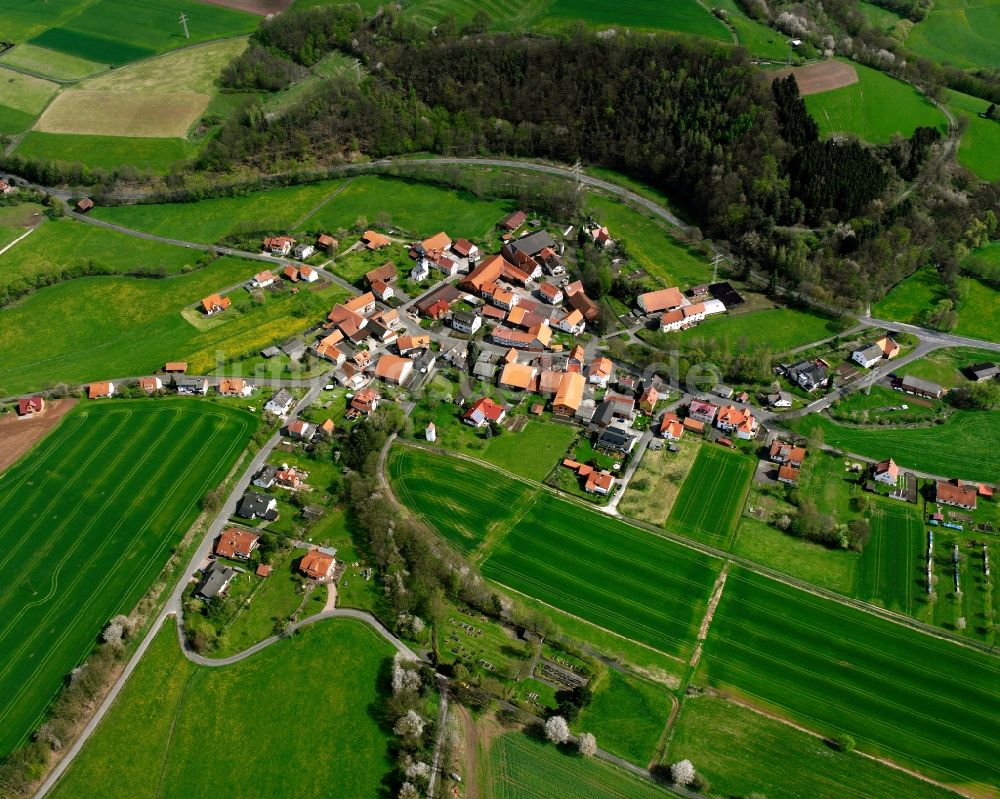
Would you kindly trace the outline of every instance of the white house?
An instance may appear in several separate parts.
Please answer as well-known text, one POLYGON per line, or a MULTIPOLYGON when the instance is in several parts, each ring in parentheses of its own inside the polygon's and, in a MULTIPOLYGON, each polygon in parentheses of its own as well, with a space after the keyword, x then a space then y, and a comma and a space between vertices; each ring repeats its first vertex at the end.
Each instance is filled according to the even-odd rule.
POLYGON ((585 328, 585 317, 578 309, 574 309, 558 320, 554 323, 554 327, 565 332, 575 335, 579 335, 583 333, 585 328))
POLYGON ((280 389, 265 405, 265 410, 277 416, 283 417, 289 413, 294 403, 294 397, 285 389, 280 389))
POLYGON ((428 442, 432 443, 436 442, 436 427, 433 422, 429 422, 425 430, 425 437, 428 442))
POLYGON ((300 279, 311 283, 319 280, 319 275, 314 268, 305 265, 299 268, 299 275, 300 279))
POLYGON ((254 276, 251 280, 251 286, 258 288, 263 288, 271 285, 276 282, 276 278, 270 270, 264 270, 254 276))
POLYGON ((315 248, 313 245, 306 243, 301 243, 296 246, 293 251, 294 257, 301 260, 305 260, 315 253, 315 248))
POLYGON ((429 277, 429 264, 425 257, 419 257, 410 273, 410 279, 415 282, 421 282, 429 277))
POLYGON ((482 319, 480 315, 463 311, 459 311, 452 314, 451 321, 452 327, 457 331, 469 334, 473 334, 480 329, 482 323, 482 319))

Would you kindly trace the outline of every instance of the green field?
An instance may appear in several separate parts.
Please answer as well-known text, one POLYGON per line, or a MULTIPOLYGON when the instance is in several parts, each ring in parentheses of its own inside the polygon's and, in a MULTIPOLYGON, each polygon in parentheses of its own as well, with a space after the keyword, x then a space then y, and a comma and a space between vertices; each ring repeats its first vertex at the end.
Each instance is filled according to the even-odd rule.
MULTIPOLYGON (((961 289, 963 296, 959 309, 959 322, 954 332, 963 336, 1000 343, 1000 290, 993 284, 973 278, 960 278, 961 289)), ((1000 245, 993 243, 987 248, 976 253, 971 257, 987 257, 995 262, 1000 261, 1000 245)))
POLYGON ((69 219, 43 222, 27 239, 0 256, 0 291, 23 281, 30 285, 41 285, 81 271, 93 271, 106 274, 121 274, 135 271, 153 274, 178 275, 186 267, 193 267, 200 252, 142 239, 69 219))
POLYGON ((837 754, 818 739, 736 704, 717 697, 705 695, 685 698, 668 754, 671 763, 687 757, 710 780, 715 795, 746 796, 754 792, 772 799, 845 799, 849 797, 904 797, 911 799, 954 799, 954 794, 894 769, 885 767, 855 753, 837 754))
POLYGON ((1000 359, 1000 354, 994 351, 968 347, 957 347, 937 350, 894 371, 898 376, 911 375, 935 382, 947 388, 952 388, 968 383, 968 378, 962 370, 972 365, 987 362, 994 362, 1000 359))
POLYGON ((100 629, 115 613, 128 613, 150 585, 199 511, 200 498, 221 481, 246 445, 257 423, 249 414, 192 400, 89 402, 72 412, 39 448, 0 478, 0 552, 0 648, 6 653, 0 673, 0 691, 6 698, 0 717, 0 753, 8 753, 35 727, 66 674, 89 652, 100 629))
POLYGON ((214 243, 242 228, 270 229, 276 232, 293 231, 304 216, 343 186, 344 181, 324 181, 249 193, 241 196, 202 200, 194 203, 148 204, 94 208, 91 213, 94 217, 129 228, 161 236, 205 243, 214 243))
POLYGON ((1000 15, 994 0, 935 0, 926 19, 913 27, 904 45, 919 55, 941 63, 949 63, 960 68, 989 67, 1000 67, 1000 15))
POLYGON ((374 176, 364 176, 352 180, 347 188, 302 223, 307 229, 352 229, 360 216, 372 225, 382 217, 392 226, 405 232, 428 237, 443 229, 454 239, 464 237, 475 241, 480 239, 514 208, 514 200, 479 200, 470 194, 418 182, 374 176))
POLYGON ((155 4, 136 0, 99 0, 84 5, 80 14, 65 19, 31 39, 32 44, 61 52, 98 63, 117 66, 162 52, 206 41, 251 33, 259 24, 259 17, 249 14, 191 0, 158 0, 155 4), (187 14, 190 39, 185 37, 178 21, 182 13, 187 14))
POLYGON ((1000 781, 1000 742, 994 734, 1000 707, 1000 659, 916 631, 735 568, 730 573, 702 656, 699 674, 707 683, 793 718, 821 734, 848 733, 856 739, 860 751, 881 755, 947 782, 985 789, 1000 781))
POLYGON ((157 369, 167 360, 188 359, 193 370, 203 373, 216 368, 217 357, 228 359, 254 352, 302 331, 347 293, 335 286, 318 292, 267 294, 263 305, 256 305, 242 288, 232 293, 233 307, 201 330, 181 316, 181 310, 210 294, 247 279, 261 268, 253 263, 225 257, 189 275, 162 280, 109 277, 81 278, 40 289, 16 304, 0 310, 0 344, 5 356, 0 362, 0 395, 8 396, 62 382, 73 384, 115 376, 143 374, 157 369))
POLYGON ((197 150, 196 145, 182 138, 157 138, 122 136, 102 136, 75 134, 47 133, 29 130, 15 149, 15 154, 23 157, 83 164, 89 168, 110 170, 127 165, 156 174, 166 173, 175 163, 193 157, 197 150))
POLYGON ((993 181, 1000 179, 1000 162, 995 155, 1000 149, 1000 121, 981 118, 979 114, 986 111, 989 105, 987 101, 949 90, 946 95, 949 108, 957 115, 964 117, 968 120, 968 127, 962 135, 957 156, 959 162, 984 180, 993 181))
POLYGON ((0 133, 20 133, 30 127, 36 117, 45 107, 58 88, 56 84, 40 78, 34 77, 0 66, 0 133))
POLYGON ((673 656, 689 649, 719 568, 718 561, 657 536, 542 491, 534 494, 530 485, 472 464, 410 448, 394 448, 387 468, 397 498, 441 533, 442 537, 465 554, 477 549, 483 575, 525 595, 623 637, 673 656))
POLYGON ((83 79, 105 69, 103 65, 51 50, 27 44, 20 44, 0 55, 0 64, 4 64, 57 80, 72 81, 83 79))
POLYGON ((626 4, 612 0, 556 0, 545 10, 549 17, 584 20, 590 24, 602 26, 614 25, 680 32, 728 42, 730 37, 724 25, 696 0, 676 0, 666 3, 655 0, 631 0, 626 4))
POLYGON ((0 9, 0 27, 6 39, 18 42, 40 33, 52 25, 57 24, 77 14, 88 4, 88 0, 49 0, 41 4, 36 0, 5 0, 0 9))
POLYGON ((682 656, 689 652, 720 565, 717 561, 668 540, 545 493, 540 495, 480 566, 485 577, 615 633, 668 654, 682 656))
POLYGON ((196 795, 228 799, 251 796, 320 798, 331 796, 331 789, 339 799, 368 799, 382 795, 382 781, 391 768, 388 739, 370 710, 379 702, 379 672, 393 649, 367 625, 350 620, 328 620, 314 624, 236 665, 220 668, 200 667, 183 658, 172 621, 164 625, 113 707, 51 794, 55 799, 179 799, 196 795))
POLYGON ((711 268, 708 258, 696 249, 687 247, 669 234, 664 224, 625 204, 619 200, 592 193, 587 198, 587 209, 595 218, 608 227, 612 237, 624 245, 637 266, 649 276, 651 287, 666 286, 678 286, 685 287, 705 282, 711 277, 711 268))
POLYGON ((843 328, 838 321, 815 313, 789 308, 769 308, 748 313, 724 314, 709 317, 686 335, 728 341, 733 345, 738 345, 744 340, 759 345, 766 346, 774 352, 779 353, 836 335, 843 328))
POLYGON ((934 307, 936 303, 947 296, 945 287, 936 269, 930 265, 919 270, 896 285, 878 302, 872 308, 872 315, 878 318, 917 324, 922 323, 924 313, 934 307))
POLYGON ((949 477, 996 482, 1000 477, 1000 466, 995 455, 1000 449, 1000 411, 956 411, 945 424, 925 428, 903 429, 850 427, 838 424, 825 416, 814 414, 796 422, 796 429, 803 434, 814 427, 822 430, 827 445, 876 460, 892 457, 900 466, 949 477))
POLYGON ((788 42, 788 37, 765 24, 749 18, 736 0, 720 0, 712 4, 712 8, 721 8, 727 12, 729 24, 735 29, 740 45, 748 50, 751 54, 760 58, 769 59, 785 62, 791 57, 794 51, 788 42))
POLYGON ((599 747, 644 768, 653 759, 657 744, 664 732, 672 704, 671 696, 664 687, 610 668, 595 690, 591 703, 586 707, 573 727, 574 732, 589 732, 595 735, 599 747))
POLYGON ((884 606, 890 610, 909 615, 915 614, 917 596, 925 591, 925 563, 926 545, 921 517, 916 507, 897 501, 893 504, 880 501, 870 514, 871 537, 864 549, 859 562, 855 595, 864 601, 884 606))
POLYGON ((495 799, 607 799, 661 799, 669 795, 653 784, 596 759, 587 759, 562 752, 550 744, 545 744, 520 733, 506 733, 494 739, 488 754, 489 795, 495 799))
POLYGON ((532 500, 537 490, 527 484, 498 475, 472 463, 407 447, 393 447, 386 467, 396 498, 434 527, 441 536, 463 554, 472 553, 493 531, 507 526, 515 512, 532 500))
POLYGON ((902 18, 901 16, 890 10, 862 0, 859 5, 861 11, 871 26, 881 31, 886 32, 891 31, 902 18))
POLYGON ((852 63, 858 74, 858 82, 835 90, 809 95, 804 98, 807 108, 816 121, 823 137, 838 133, 852 133, 872 143, 887 143, 896 132, 908 138, 918 126, 938 127, 943 134, 947 127, 945 117, 934 105, 911 86, 874 69, 852 63))
POLYGON ((720 548, 728 548, 736 529, 755 465, 754 461, 736 452, 716 446, 702 446, 675 502, 666 524, 669 530, 720 548))

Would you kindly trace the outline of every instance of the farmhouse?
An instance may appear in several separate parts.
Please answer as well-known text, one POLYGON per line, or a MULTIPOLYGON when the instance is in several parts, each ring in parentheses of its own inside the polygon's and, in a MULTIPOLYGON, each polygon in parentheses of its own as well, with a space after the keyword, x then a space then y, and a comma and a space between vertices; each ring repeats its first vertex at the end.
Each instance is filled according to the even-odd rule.
POLYGON ((300 243, 293 249, 293 254, 296 259, 304 260, 312 256, 316 251, 313 245, 306 243, 300 243))
POLYGON ((316 426, 301 419, 298 419, 291 422, 287 425, 287 432, 290 438, 297 440, 308 441, 312 438, 316 430, 316 426))
POLYGON ((545 302, 556 305, 562 302, 563 298, 563 291, 554 285, 549 283, 544 282, 539 284, 538 289, 539 294, 545 302))
POLYGON ((588 383, 602 387, 606 387, 611 377, 613 368, 613 364, 611 360, 605 357, 596 357, 590 364, 588 370, 588 383))
POLYGON ((750 440, 755 437, 758 431, 758 422, 748 409, 729 405, 719 410, 716 424, 722 430, 729 433, 735 432, 738 438, 750 440))
POLYGON ((299 268, 299 276, 301 280, 311 283, 319 281, 319 275, 317 271, 311 267, 304 265, 299 268))
POLYGON ((391 283, 398 279, 398 272, 397 268, 393 262, 390 261, 377 268, 369 271, 365 275, 365 282, 371 288, 376 282, 391 283))
POLYGON ((277 471, 275 477, 277 484, 284 488, 296 490, 303 484, 302 480, 297 472, 294 468, 286 468, 277 471))
POLYGON ((254 476, 252 480, 253 485, 266 489, 271 488, 275 482, 277 470, 273 465, 265 464, 254 476))
POLYGON ((797 484, 799 475, 800 474, 799 469, 789 464, 782 464, 779 468, 777 481, 791 485, 797 484))
POLYGON ((792 445, 777 439, 772 442, 769 451, 769 458, 772 462, 780 464, 786 464, 796 468, 800 468, 806 454, 805 448, 792 445))
POLYGON ((332 255, 339 245, 338 240, 326 234, 320 234, 317 238, 317 247, 323 250, 327 255, 332 255))
POLYGON ((309 550, 302 558, 299 565, 300 571, 308 578, 318 581, 329 581, 335 573, 336 562, 335 558, 336 550, 324 547, 320 547, 309 550))
POLYGON ((573 308, 581 313, 586 321, 593 321, 599 316, 600 310, 596 302, 587 296, 582 285, 582 281, 579 280, 569 284, 565 288, 565 295, 567 303, 573 308))
POLYGON ((879 462, 873 468, 873 476, 875 480, 881 483, 894 486, 898 484, 899 470, 892 458, 879 462))
POLYGON ((554 323, 554 326, 558 329, 573 335, 579 335, 583 333, 585 328, 585 318, 581 311, 574 308, 554 323))
POLYGON ((336 367, 342 366, 346 359, 346 354, 336 345, 343 340, 343 335, 341 331, 337 330, 323 338, 314 344, 312 349, 317 356, 334 363, 336 367))
POLYGON ((532 258, 546 248, 554 248, 556 243, 552 236, 546 231, 539 231, 505 243, 502 249, 504 256, 518 265, 522 262, 532 258))
POLYGON ((202 577, 196 586, 193 596, 206 600, 211 600, 225 593, 236 573, 235 568, 214 561, 202 572, 202 577))
POLYGON ((197 378, 191 377, 189 378, 181 378, 175 379, 174 385, 178 394, 185 396, 206 396, 208 392, 208 380, 204 378, 197 378))
POLYGON ((854 351, 851 356, 852 360, 865 368, 870 368, 883 359, 891 359, 897 356, 900 350, 899 346, 892 338, 884 337, 867 346, 854 351))
POLYGON ((255 288, 264 288, 274 284, 276 281, 274 274, 269 270, 265 270, 258 273, 250 280, 250 285, 255 288))
POLYGON ((105 382, 97 382, 89 384, 88 389, 88 399, 110 398, 114 396, 116 390, 113 382, 103 381, 105 382))
POLYGON ((156 393, 155 392, 163 389, 162 380, 158 377, 152 376, 154 377, 143 377, 138 380, 138 388, 148 394, 156 393))
POLYGON ((256 492, 247 491, 238 504, 236 513, 239 517, 252 520, 260 518, 266 521, 273 521, 278 518, 277 505, 276 499, 256 492))
POLYGON ((977 506, 977 487, 972 485, 963 485, 957 480, 937 480, 935 486, 935 499, 939 503, 962 508, 968 510, 975 510, 977 506))
POLYGON ((297 267, 289 265, 290 266, 285 267, 282 273, 288 280, 294 283, 299 281, 299 270, 297 267))
POLYGON ((41 414, 45 408, 45 403, 43 397, 39 396, 19 399, 16 412, 18 416, 30 418, 36 413, 41 414))
POLYGON ((579 410, 583 400, 585 381, 584 377, 578 372, 565 372, 562 376, 553 401, 552 408, 554 414, 563 417, 574 416, 579 410))
POLYGON ((451 319, 451 325, 455 330, 463 333, 472 334, 479 330, 482 324, 482 318, 477 314, 464 311, 459 311, 452 314, 451 319))
POLYGON ((537 367, 512 361, 504 365, 499 380, 499 387, 524 392, 533 388, 537 377, 537 367))
POLYGON ((938 399, 945 393, 943 387, 936 383, 909 375, 903 377, 900 383, 900 388, 905 392, 909 394, 925 398, 938 399))
POLYGON ((392 240, 388 237, 371 230, 368 230, 362 235, 361 240, 369 251, 375 251, 390 245, 392 240))
POLYGON ((364 415, 368 415, 377 409, 378 404, 381 398, 379 393, 371 388, 365 388, 352 397, 350 406, 351 410, 364 415))
POLYGON ((219 393, 224 396, 231 396, 248 397, 252 394, 253 388, 247 381, 242 378, 223 378, 220 382, 218 388, 219 393))
POLYGON ((408 380, 413 370, 413 362, 408 358, 387 354, 383 354, 377 363, 375 373, 376 377, 386 382, 396 384, 403 384, 408 380))
POLYGON ((520 228, 528 218, 524 211, 516 210, 500 222, 500 227, 508 231, 513 232, 520 228))
POLYGON ((477 428, 485 427, 491 423, 501 423, 506 416, 506 408, 494 402, 489 397, 483 397, 470 406, 463 415, 463 422, 477 428))
POLYGON ((677 441, 683 436, 684 426, 676 415, 671 412, 667 412, 662 417, 659 430, 661 436, 671 441, 677 441))
POLYGON ((287 236, 278 236, 274 237, 265 237, 262 243, 262 250, 276 256, 287 256, 295 244, 295 240, 287 236))
POLYGON ((976 382, 985 382, 989 380, 996 379, 1000 374, 1000 365, 992 363, 980 363, 968 367, 967 371, 970 378, 976 382))
POLYGON ((633 435, 623 428, 615 426, 610 426, 600 432, 595 443, 595 447, 613 452, 618 452, 626 454, 630 453, 634 447, 638 439, 633 435))
POLYGON ((206 316, 211 316, 223 312, 229 308, 231 303, 230 299, 217 294, 213 294, 201 300, 201 307, 206 316))
POLYGON ((827 385, 829 381, 829 365, 820 358, 813 361, 806 360, 800 361, 786 368, 786 375, 809 393, 827 385))
POLYGON ((584 491, 594 494, 605 495, 610 494, 614 486, 615 480, 614 476, 607 470, 598 471, 594 470, 588 474, 584 485, 584 491))
POLYGON ((782 391, 778 391, 767 396, 767 401, 768 405, 774 408, 791 408, 793 403, 793 398, 790 393, 782 391))
POLYGON ((215 553, 223 557, 247 560, 258 545, 259 537, 251 532, 234 527, 230 527, 223 531, 217 539, 215 546, 215 553))
POLYGON ((270 400, 264 406, 265 411, 269 412, 277 416, 285 416, 291 409, 294 403, 294 399, 290 392, 283 388, 272 396, 270 400))
POLYGON ((644 293, 638 296, 637 303, 640 309, 647 314, 662 313, 679 308, 688 302, 676 286, 651 292, 644 293))
POLYGON ((188 363, 183 361, 177 361, 175 362, 166 362, 162 371, 169 374, 182 374, 186 372, 188 367, 188 363))
POLYGON ((479 255, 479 250, 478 246, 463 238, 461 238, 453 242, 451 249, 457 256, 473 261, 477 259, 479 255))
POLYGON ((695 399, 692 399, 688 408, 688 416, 697 421, 710 425, 714 423, 717 414, 719 410, 719 406, 711 403, 695 399))
POLYGON ((430 346, 430 337, 424 333, 419 335, 410 335, 400 336, 397 341, 397 345, 400 355, 405 355, 413 351, 425 349, 430 346))

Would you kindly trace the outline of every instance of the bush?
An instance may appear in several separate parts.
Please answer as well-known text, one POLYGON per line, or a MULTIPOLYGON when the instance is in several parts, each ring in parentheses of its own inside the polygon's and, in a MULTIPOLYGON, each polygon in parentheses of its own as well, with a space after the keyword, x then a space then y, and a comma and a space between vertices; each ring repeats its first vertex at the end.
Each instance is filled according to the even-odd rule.
POLYGON ((849 753, 855 749, 856 743, 852 736, 845 734, 840 734, 829 739, 828 744, 837 751, 845 753, 849 753))

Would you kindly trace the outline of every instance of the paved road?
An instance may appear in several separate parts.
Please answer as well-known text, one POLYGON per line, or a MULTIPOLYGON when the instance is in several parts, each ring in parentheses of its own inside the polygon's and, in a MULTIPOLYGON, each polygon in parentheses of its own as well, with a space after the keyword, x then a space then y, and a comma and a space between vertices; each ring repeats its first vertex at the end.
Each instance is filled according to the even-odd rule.
POLYGON ((603 512, 609 515, 619 516, 618 505, 624 495, 628 485, 639 465, 649 444, 653 437, 652 428, 654 423, 651 419, 650 428, 643 432, 637 444, 636 449, 632 456, 624 474, 619 479, 619 485, 617 491, 607 504, 599 508, 603 512))
POLYGON ((981 340, 945 332, 938 331, 910 324, 879 319, 869 316, 861 316, 859 321, 869 325, 912 334, 918 336, 921 340, 938 345, 934 348, 966 346, 1000 352, 1000 343, 981 340))

